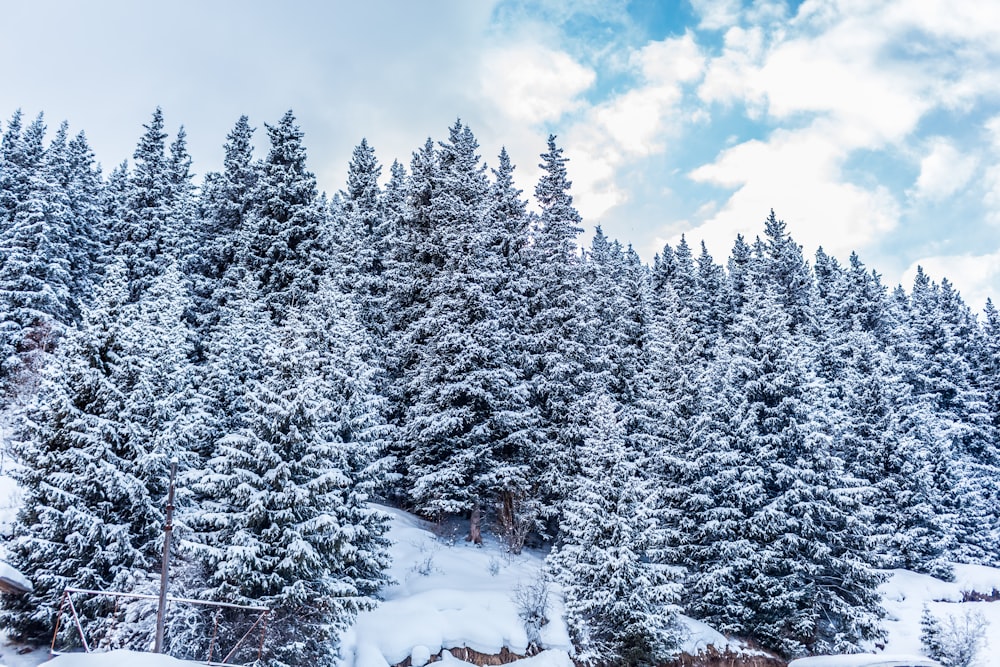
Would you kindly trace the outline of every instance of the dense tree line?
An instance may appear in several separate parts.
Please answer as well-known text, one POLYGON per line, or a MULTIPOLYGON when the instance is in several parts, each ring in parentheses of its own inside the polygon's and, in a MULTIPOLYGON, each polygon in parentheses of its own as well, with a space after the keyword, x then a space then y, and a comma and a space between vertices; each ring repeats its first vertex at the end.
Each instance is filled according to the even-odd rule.
MULTIPOLYGON (((505 150, 489 170, 471 128, 457 120, 443 142, 428 141, 386 174, 366 140, 352 154, 346 188, 327 198, 307 167, 303 135, 291 112, 265 128, 270 149, 258 159, 248 118, 241 118, 226 139, 224 169, 195 183, 182 127, 171 142, 158 109, 139 140, 133 159, 103 177, 82 133, 71 139, 65 123, 48 142, 43 117, 26 124, 18 113, 3 127, 0 166, 0 378, 8 418, 16 419, 25 502, 6 547, 11 560, 36 582, 31 596, 5 599, 0 621, 21 639, 46 639, 64 586, 143 592, 155 591, 169 460, 181 462, 175 589, 192 598, 271 606, 271 664, 331 664, 339 630, 373 603, 387 566, 386 519, 368 503, 373 497, 399 503, 434 521, 465 516, 471 542, 492 530, 515 555, 528 543, 551 546, 547 568, 566 594, 567 619, 581 659, 595 664, 655 664, 677 649, 679 610, 787 655, 853 650, 882 634, 877 586, 887 568, 903 567, 948 578, 952 561, 1000 565, 1000 320, 991 302, 977 319, 950 283, 919 272, 911 290, 890 289, 853 254, 846 266, 820 250, 810 262, 772 211, 755 240, 738 237, 724 266, 682 239, 645 266, 633 250, 597 231, 588 249, 576 245, 582 230, 562 149, 549 137, 532 206, 519 188, 505 150)), ((110 646, 146 644, 152 608, 92 598, 77 609, 110 646)), ((202 657, 210 639, 209 619, 191 612, 173 614, 167 636, 174 654, 202 657)))

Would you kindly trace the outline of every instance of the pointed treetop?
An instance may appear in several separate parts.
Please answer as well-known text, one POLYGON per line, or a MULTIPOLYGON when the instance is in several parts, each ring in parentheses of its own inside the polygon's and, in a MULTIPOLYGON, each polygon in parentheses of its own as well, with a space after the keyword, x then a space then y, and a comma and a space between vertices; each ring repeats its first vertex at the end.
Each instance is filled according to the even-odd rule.
POLYGON ((786 238, 786 225, 784 221, 777 219, 773 207, 765 221, 765 233, 772 245, 778 245, 786 238))
POLYGON ((347 189, 347 196, 351 202, 359 202, 366 210, 373 210, 377 204, 381 191, 378 181, 381 175, 382 168, 378 161, 374 150, 368 143, 366 138, 362 138, 361 143, 354 149, 349 166, 347 189))
POLYGON ((930 279, 924 271, 922 266, 918 265, 914 279, 914 283, 913 290, 914 294, 926 292, 931 286, 931 282, 930 279))
POLYGON ((550 135, 548 139, 548 152, 541 154, 542 161, 539 166, 544 170, 536 186, 535 195, 541 207, 540 224, 541 236, 546 239, 542 244, 551 243, 558 247, 560 252, 575 253, 574 246, 576 237, 584 230, 580 227, 582 218, 573 205, 573 197, 568 193, 572 184, 567 177, 566 164, 569 160, 562 155, 563 150, 555 145, 556 135, 550 135))
POLYGON ((141 138, 133 156, 137 162, 161 162, 163 159, 167 134, 164 130, 164 120, 161 108, 157 106, 149 123, 142 126, 147 130, 141 138))
POLYGON ((7 129, 4 133, 2 139, 2 152, 4 159, 10 160, 10 156, 19 142, 22 128, 22 110, 17 108, 7 125, 7 129))
POLYGON ((306 174, 306 151, 302 141, 304 136, 303 132, 297 124, 292 110, 288 110, 276 125, 264 124, 272 144, 266 161, 268 165, 286 167, 297 174, 306 174))
POLYGON ((44 122, 44 113, 39 113, 37 117, 31 122, 25 130, 22 139, 22 146, 21 151, 23 163, 21 164, 34 166, 39 163, 44 153, 44 139, 47 128, 44 122))
POLYGON ((224 165, 227 174, 234 173, 242 173, 249 167, 253 154, 252 135, 255 129, 250 127, 247 115, 242 115, 234 127, 227 136, 227 141, 224 147, 225 152, 224 165))
POLYGON ((536 187, 535 196, 543 207, 552 205, 561 199, 566 206, 572 206, 572 196, 567 193, 572 185, 567 176, 566 165, 568 158, 563 157, 563 149, 556 146, 556 135, 550 134, 547 143, 548 151, 540 156, 543 160, 538 166, 545 171, 536 187))
POLYGON ((170 176, 173 183, 178 184, 189 182, 193 177, 190 170, 192 163, 192 159, 187 150, 186 139, 186 130, 182 124, 178 130, 175 140, 170 144, 170 176))

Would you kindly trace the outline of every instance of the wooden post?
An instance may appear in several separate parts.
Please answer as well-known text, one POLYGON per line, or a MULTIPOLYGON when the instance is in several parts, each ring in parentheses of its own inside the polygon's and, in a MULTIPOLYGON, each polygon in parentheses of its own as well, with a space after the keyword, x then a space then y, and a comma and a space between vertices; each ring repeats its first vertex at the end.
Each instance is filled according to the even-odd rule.
POLYGON ((160 588, 157 615, 156 631, 154 649, 154 653, 162 653, 164 640, 165 610, 166 606, 169 562, 169 552, 172 529, 172 516, 174 496, 174 484, 178 460, 175 456, 171 461, 170 479, 164 529, 164 537, 160 588))

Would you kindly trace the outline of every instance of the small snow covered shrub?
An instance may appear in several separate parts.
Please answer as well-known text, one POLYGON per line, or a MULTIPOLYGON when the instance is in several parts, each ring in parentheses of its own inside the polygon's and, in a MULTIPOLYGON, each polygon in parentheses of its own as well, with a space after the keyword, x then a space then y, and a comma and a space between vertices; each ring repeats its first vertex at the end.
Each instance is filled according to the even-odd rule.
POLYGON ((544 573, 540 571, 536 577, 526 584, 521 582, 515 587, 513 599, 518 611, 519 616, 523 622, 530 645, 537 645, 540 640, 540 629, 549 622, 548 616, 549 610, 549 585, 544 573))
POLYGON ((970 667, 975 664, 977 655, 983 644, 986 635, 987 621, 981 612, 968 610, 960 616, 950 615, 943 621, 932 615, 925 605, 921 620, 921 643, 929 656, 939 661, 946 667, 970 667))
POLYGON ((422 576, 428 576, 435 571, 434 559, 434 555, 430 554, 424 559, 414 564, 414 565, 411 569, 422 576))

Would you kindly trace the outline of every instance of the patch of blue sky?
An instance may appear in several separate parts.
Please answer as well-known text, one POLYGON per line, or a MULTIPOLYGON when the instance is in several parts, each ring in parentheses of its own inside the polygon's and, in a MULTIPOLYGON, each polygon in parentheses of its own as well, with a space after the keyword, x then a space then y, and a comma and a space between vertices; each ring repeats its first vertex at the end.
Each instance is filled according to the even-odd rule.
MULTIPOLYGON (((705 208, 714 209, 728 198, 731 190, 693 181, 687 177, 686 171, 675 164, 669 151, 663 154, 653 155, 631 163, 621 171, 619 182, 628 184, 628 199, 605 213, 601 220, 586 220, 588 233, 597 224, 601 224, 606 234, 625 243, 631 242, 642 257, 647 261, 652 259, 653 254, 660 251, 664 242, 669 241, 690 229, 691 223, 703 214, 705 208)), ((724 248, 708 248, 714 256, 727 256, 731 245, 724 248)), ((689 242, 696 244, 702 239, 689 236, 689 242)))
POLYGON ((926 138, 938 136, 949 137, 958 144, 973 147, 978 147, 988 140, 985 124, 989 119, 1000 113, 1000 106, 995 101, 982 100, 977 104, 968 107, 946 108, 935 108, 921 118, 913 135, 926 138))
POLYGON ((679 141, 673 148, 678 157, 687 168, 695 168, 707 161, 715 159, 721 151, 738 144, 753 140, 765 141, 776 126, 766 118, 753 118, 741 102, 727 106, 714 105, 709 109, 710 120, 691 124, 683 133, 679 141))
POLYGON ((853 151, 841 167, 841 175, 845 181, 867 189, 885 187, 901 202, 907 190, 913 187, 919 174, 919 163, 914 158, 911 151, 898 146, 882 149, 862 149, 853 151))
MULTIPOLYGON (((913 209, 903 214, 896 229, 881 235, 859 252, 862 261, 882 274, 888 276, 898 276, 913 262, 918 262, 924 257, 976 255, 995 246, 995 232, 984 237, 981 206, 962 198, 955 198, 951 200, 922 205, 919 209, 913 209)), ((954 279, 954 275, 940 274, 930 271, 930 278, 939 283, 943 277, 954 279)), ((913 286, 904 279, 902 286, 908 290, 913 286)), ((890 287, 895 286, 890 278, 890 287)))
POLYGON ((658 41, 669 37, 681 35, 697 24, 697 18, 690 3, 686 0, 677 1, 645 0, 631 0, 625 9, 633 23, 642 27, 644 38, 651 41, 658 41))
MULTIPOLYGON (((632 241, 643 258, 648 260, 662 248, 662 241, 675 238, 702 218, 712 214, 725 203, 737 188, 692 180, 689 175, 693 170, 716 159, 723 151, 737 144, 753 140, 765 140, 773 128, 769 123, 751 119, 743 105, 714 108, 710 120, 690 124, 677 134, 664 140, 665 150, 622 166, 617 181, 627 187, 628 199, 610 210, 599 220, 586 222, 589 231, 598 223, 603 224, 606 233, 624 242, 632 241)), ((736 235, 722 247, 709 246, 709 251, 718 259, 727 257, 736 235)), ((759 211, 762 230, 767 210, 759 211)), ((696 246, 702 239, 689 236, 689 242, 696 246)), ((780 210, 781 202, 773 202, 774 207, 780 210)))

